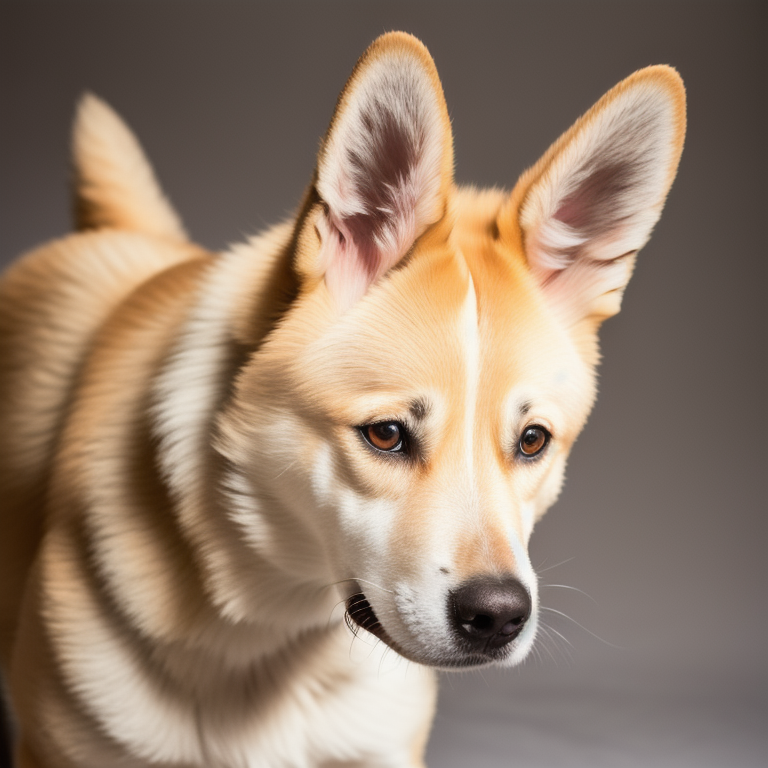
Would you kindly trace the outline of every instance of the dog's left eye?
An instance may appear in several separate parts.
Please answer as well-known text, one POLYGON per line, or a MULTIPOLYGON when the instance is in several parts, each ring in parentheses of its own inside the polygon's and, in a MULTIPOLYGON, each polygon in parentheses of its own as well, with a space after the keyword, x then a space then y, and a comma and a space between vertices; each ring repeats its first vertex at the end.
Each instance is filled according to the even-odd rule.
POLYGON ((406 431, 404 426, 398 422, 392 421, 387 421, 364 426, 359 429, 367 442, 374 448, 380 451, 388 453, 401 453, 405 451, 406 441, 406 431))
POLYGON ((551 437, 550 433, 544 428, 538 425, 534 425, 526 428, 521 437, 519 443, 519 449, 522 455, 527 458, 532 458, 542 453, 548 444, 551 437))

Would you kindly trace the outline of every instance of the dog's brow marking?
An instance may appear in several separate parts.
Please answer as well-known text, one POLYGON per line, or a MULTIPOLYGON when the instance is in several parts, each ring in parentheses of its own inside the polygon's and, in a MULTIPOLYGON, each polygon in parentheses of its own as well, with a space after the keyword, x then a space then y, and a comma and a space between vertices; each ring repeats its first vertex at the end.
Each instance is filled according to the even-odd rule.
POLYGON ((521 416, 526 416, 532 407, 532 403, 529 401, 523 401, 519 407, 519 411, 521 416))
POLYGON ((409 410, 412 416, 417 420, 423 420, 427 415, 429 408, 427 403, 423 399, 419 398, 413 401, 409 406, 409 410))

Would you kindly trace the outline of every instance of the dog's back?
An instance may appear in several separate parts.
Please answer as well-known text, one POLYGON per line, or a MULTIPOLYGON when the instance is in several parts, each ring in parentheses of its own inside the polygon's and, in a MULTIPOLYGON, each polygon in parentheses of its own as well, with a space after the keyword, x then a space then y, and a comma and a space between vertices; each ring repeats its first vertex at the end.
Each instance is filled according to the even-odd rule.
POLYGON ((0 283, 0 487, 4 488, 0 518, 0 660, 7 666, 24 583, 43 531, 43 507, 49 490, 48 476, 57 441, 79 373, 99 330, 114 311, 137 287, 163 271, 185 262, 197 263, 206 255, 188 242, 173 210, 168 206, 136 141, 110 109, 94 97, 86 96, 81 103, 74 131, 76 233, 30 252, 7 272, 0 283))

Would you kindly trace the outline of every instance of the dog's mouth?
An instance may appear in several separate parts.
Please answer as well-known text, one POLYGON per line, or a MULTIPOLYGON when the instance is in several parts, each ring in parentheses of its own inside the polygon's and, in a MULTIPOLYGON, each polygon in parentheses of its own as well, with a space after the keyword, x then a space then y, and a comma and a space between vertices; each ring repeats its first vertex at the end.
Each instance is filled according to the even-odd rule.
POLYGON ((394 641, 386 631, 363 592, 360 591, 347 598, 345 620, 350 630, 357 636, 358 627, 364 629, 392 649, 401 656, 412 661, 419 661, 394 641))
POLYGON ((346 617, 347 623, 351 630, 356 633, 358 627, 365 630, 379 639, 389 646, 395 648, 394 643, 384 629, 381 623, 363 592, 359 592, 349 597, 346 603, 346 617))

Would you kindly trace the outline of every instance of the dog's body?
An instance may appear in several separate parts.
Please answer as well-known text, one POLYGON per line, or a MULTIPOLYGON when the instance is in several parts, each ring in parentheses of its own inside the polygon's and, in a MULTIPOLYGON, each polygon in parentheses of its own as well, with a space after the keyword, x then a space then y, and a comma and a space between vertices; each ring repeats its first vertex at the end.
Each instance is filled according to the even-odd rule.
POLYGON ((436 697, 433 668, 517 663, 532 647, 537 625, 537 589, 525 548, 533 525, 559 493, 566 457, 594 402, 598 326, 617 309, 637 251, 649 237, 677 168, 684 132, 684 95, 678 76, 666 67, 644 69, 614 88, 521 179, 512 194, 453 187, 451 129, 434 65, 423 46, 405 34, 381 37, 361 59, 341 97, 298 218, 218 257, 189 243, 131 136, 110 110, 92 97, 83 101, 75 130, 79 232, 29 255, 10 270, 0 285, 1 652, 18 724, 17 760, 20 766, 420 766, 436 697), (343 619, 345 603, 352 621, 369 631, 355 641, 343 619))

